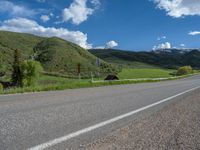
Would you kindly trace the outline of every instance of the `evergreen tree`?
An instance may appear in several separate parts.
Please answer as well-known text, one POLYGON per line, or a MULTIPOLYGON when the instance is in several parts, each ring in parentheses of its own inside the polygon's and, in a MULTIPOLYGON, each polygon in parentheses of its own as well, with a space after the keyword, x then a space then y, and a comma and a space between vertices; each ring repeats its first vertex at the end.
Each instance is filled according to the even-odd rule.
POLYGON ((3 62, 2 56, 0 54, 0 77, 4 76, 5 74, 5 66, 3 62))
POLYGON ((12 82, 15 84, 13 85, 20 86, 22 87, 23 86, 22 82, 23 76, 20 65, 21 63, 20 59, 21 55, 19 50, 17 49, 15 50, 14 51, 14 60, 12 68, 13 68, 12 73, 12 82))

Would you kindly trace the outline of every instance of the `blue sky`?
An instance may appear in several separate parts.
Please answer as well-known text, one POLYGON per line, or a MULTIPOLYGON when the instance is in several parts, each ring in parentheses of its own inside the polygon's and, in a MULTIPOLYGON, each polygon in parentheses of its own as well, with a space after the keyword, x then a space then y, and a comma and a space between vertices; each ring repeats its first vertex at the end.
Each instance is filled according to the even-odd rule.
POLYGON ((0 0, 0 30, 4 30, 29 33, 44 36, 57 36, 75 43, 85 48, 112 48, 128 50, 149 50, 163 48, 170 48, 174 47, 181 48, 200 48, 200 0, 27 0, 0 0))

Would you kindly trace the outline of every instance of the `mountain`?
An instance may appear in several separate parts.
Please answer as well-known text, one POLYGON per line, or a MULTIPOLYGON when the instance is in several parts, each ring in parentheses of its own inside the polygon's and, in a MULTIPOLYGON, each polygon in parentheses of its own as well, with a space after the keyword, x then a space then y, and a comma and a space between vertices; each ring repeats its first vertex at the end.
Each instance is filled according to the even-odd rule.
MULTIPOLYGON (((17 33, 4 31, 0 31, 0 62, 6 66, 7 70, 11 70, 11 66, 13 61, 13 52, 15 48, 21 50, 22 60, 33 58, 38 61, 40 61, 44 68, 46 72, 68 74, 72 75, 77 74, 77 66, 79 62, 81 65, 81 72, 86 72, 93 71, 97 70, 96 63, 97 57, 92 54, 86 50, 75 44, 56 37, 47 38, 45 37, 41 37, 29 34, 21 33, 17 33)), ((101 61, 103 68, 107 68, 111 67, 107 62, 101 61)))
POLYGON ((191 49, 183 48, 179 49, 175 48, 171 48, 169 49, 159 49, 152 51, 155 53, 169 53, 178 54, 182 54, 187 53, 191 51, 196 51, 194 50, 200 51, 200 49, 191 49))
POLYGON ((140 52, 129 51, 110 49, 94 49, 89 51, 91 52, 91 53, 100 58, 111 63, 118 63, 119 65, 124 64, 125 64, 130 67, 132 62, 134 66, 134 62, 147 63, 145 64, 154 65, 159 67, 170 68, 175 68, 175 69, 181 66, 187 65, 191 65, 194 68, 200 69, 200 51, 197 49, 188 49, 183 51, 182 49, 178 50, 179 49, 170 50, 154 51, 146 52, 148 51, 140 52))

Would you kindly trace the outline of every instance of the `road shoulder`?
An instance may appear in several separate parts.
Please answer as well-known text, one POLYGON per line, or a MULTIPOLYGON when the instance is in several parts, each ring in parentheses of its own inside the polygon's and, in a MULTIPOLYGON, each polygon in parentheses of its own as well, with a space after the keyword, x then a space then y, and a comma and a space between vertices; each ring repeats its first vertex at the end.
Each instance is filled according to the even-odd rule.
POLYGON ((154 149, 152 150, 161 149, 200 149, 200 105, 200 90, 197 90, 186 96, 180 100, 171 102, 170 104, 166 106, 162 109, 140 120, 136 120, 127 126, 117 130, 98 140, 88 144, 84 146, 83 145, 84 149, 94 150, 119 149, 154 149))

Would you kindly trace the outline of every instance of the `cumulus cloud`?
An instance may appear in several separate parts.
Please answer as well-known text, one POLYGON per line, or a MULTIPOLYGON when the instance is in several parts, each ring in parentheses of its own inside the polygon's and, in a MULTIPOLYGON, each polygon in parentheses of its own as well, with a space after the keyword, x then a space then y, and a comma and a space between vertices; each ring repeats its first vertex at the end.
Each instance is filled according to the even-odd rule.
POLYGON ((113 48, 118 46, 118 43, 117 42, 112 40, 112 41, 107 42, 106 44, 106 48, 113 48))
POLYGON ((50 20, 50 17, 47 15, 41 15, 40 19, 44 22, 46 22, 50 20))
POLYGON ((87 34, 85 34, 79 31, 69 31, 69 30, 64 28, 46 27, 39 25, 36 21, 24 18, 16 18, 12 19, 3 21, 0 25, 0 30, 12 31, 16 32, 29 33, 36 35, 47 37, 51 37, 54 36, 70 41, 79 45, 84 48, 88 49, 92 47, 92 45, 87 43, 87 34))
POLYGON ((171 44, 168 42, 164 42, 166 43, 162 43, 158 45, 153 47, 153 50, 164 49, 170 49, 171 48, 171 44))
POLYGON ((157 7, 166 11, 168 13, 166 14, 175 18, 177 18, 190 15, 200 15, 200 0, 153 0, 157 5, 157 7))
POLYGON ((197 35, 200 35, 200 31, 192 31, 187 34, 194 36, 197 35))
POLYGON ((89 16, 93 14, 94 10, 100 5, 100 1, 98 0, 90 0, 90 2, 93 6, 95 8, 89 8, 87 5, 88 0, 74 0, 69 7, 70 8, 65 8, 63 11, 63 21, 66 22, 71 20, 72 22, 72 23, 77 25, 87 20, 89 16))
POLYGON ((17 5, 9 1, 5 0, 1 0, 0 3, 0 13, 7 13, 11 16, 19 17, 26 16, 32 16, 36 14, 36 12, 35 11, 25 7, 26 6, 18 5, 17 5))
POLYGON ((119 45, 115 40, 114 42, 113 40, 108 42, 104 45, 106 46, 98 46, 92 48, 96 49, 104 49, 117 47, 119 45))

